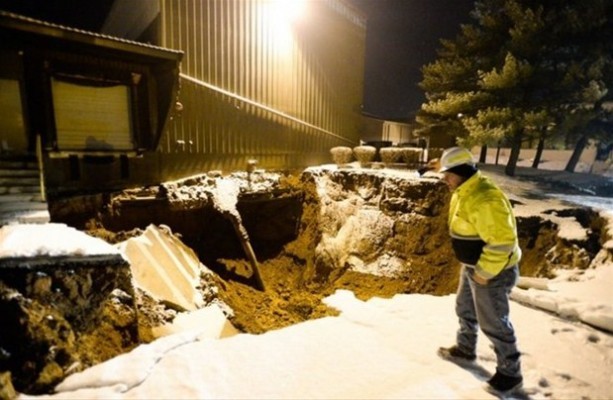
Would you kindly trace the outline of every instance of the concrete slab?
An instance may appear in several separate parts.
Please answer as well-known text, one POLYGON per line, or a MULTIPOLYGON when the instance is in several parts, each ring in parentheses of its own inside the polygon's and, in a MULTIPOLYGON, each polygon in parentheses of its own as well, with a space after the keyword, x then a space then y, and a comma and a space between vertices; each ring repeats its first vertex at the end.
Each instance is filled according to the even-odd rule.
POLYGON ((181 242, 169 229, 164 229, 150 224, 141 236, 129 239, 118 245, 125 257, 129 260, 136 285, 145 290, 158 300, 165 302, 178 309, 192 311, 202 307, 204 303, 201 295, 197 288, 200 283, 200 262, 194 251, 181 242))
POLYGON ((233 336, 240 333, 228 320, 219 306, 214 304, 192 312, 187 312, 179 314, 171 324, 167 324, 152 329, 154 336, 159 337, 190 330, 196 330, 201 331, 198 337, 200 340, 207 339, 218 339, 233 336))

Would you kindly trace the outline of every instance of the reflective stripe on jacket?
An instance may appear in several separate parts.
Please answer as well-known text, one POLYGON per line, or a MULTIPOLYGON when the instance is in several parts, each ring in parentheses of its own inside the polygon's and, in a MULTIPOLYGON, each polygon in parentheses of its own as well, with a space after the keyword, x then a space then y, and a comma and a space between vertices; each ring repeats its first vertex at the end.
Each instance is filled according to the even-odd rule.
POLYGON ((477 274, 487 279, 494 277, 507 267, 517 264, 522 256, 518 243, 516 222, 510 202, 504 193, 488 178, 477 172, 457 188, 452 194, 449 212, 449 227, 453 246, 456 256, 460 262, 474 266, 477 274))

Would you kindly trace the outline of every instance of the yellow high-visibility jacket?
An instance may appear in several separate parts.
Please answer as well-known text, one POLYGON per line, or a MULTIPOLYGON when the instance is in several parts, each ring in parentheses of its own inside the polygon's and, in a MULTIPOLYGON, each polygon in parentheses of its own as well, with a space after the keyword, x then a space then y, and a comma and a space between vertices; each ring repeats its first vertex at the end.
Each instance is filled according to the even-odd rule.
POLYGON ((488 178, 477 172, 453 191, 451 199, 449 213, 449 228, 455 254, 459 261, 475 268, 475 272, 483 278, 489 279, 497 275, 503 270, 518 263, 521 258, 521 250, 518 243, 516 221, 510 202, 504 193, 488 178))

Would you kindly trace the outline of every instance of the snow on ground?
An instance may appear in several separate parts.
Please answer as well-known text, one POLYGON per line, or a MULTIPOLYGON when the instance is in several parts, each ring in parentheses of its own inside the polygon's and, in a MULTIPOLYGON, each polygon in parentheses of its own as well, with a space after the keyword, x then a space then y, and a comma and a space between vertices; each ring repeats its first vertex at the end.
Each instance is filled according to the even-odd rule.
POLYGON ((613 198, 611 197, 588 196, 584 196, 564 194, 551 194, 552 197, 559 199, 568 203, 576 204, 581 205, 600 210, 613 212, 613 198))
POLYGON ((119 255, 120 253, 118 249, 102 240, 94 238, 81 231, 60 223, 52 223, 48 224, 24 224, 6 225, 0 228, 0 258, 23 257, 85 255, 119 255))
MULTIPOLYGON (((58 388, 59 394, 40 398, 82 399, 206 398, 259 399, 386 399, 485 399, 494 398, 482 389, 487 374, 495 369, 494 354, 486 339, 479 340, 478 365, 470 372, 435 356, 438 346, 452 344, 456 327, 454 312, 454 296, 398 295, 391 299, 374 298, 366 302, 356 299, 351 292, 339 291, 325 300, 341 311, 341 315, 306 322, 260 335, 241 334, 223 339, 203 338, 198 331, 188 331, 163 338, 68 378, 58 388)), ((519 398, 543 398, 566 399, 584 398, 601 399, 613 398, 613 339, 611 335, 577 322, 571 322, 532 307, 513 302, 511 316, 517 331, 525 377, 525 391, 519 398)), ((571 285, 558 291, 561 299, 573 293, 571 285)), ((39 397, 21 395, 22 400, 39 397)), ((600 279, 602 286, 611 284, 600 279)))
MULTIPOLYGON (((482 336, 479 342, 477 367, 468 370, 436 357, 437 347, 453 344, 457 325, 454 309, 455 295, 440 297, 403 293, 390 299, 373 298, 365 302, 357 299, 351 292, 338 291, 325 301, 340 311, 340 315, 305 322, 259 335, 241 334, 221 339, 207 334, 204 327, 170 335, 67 378, 52 396, 34 396, 20 395, 21 399, 57 398, 62 399, 127 399, 162 398, 305 399, 361 399, 488 399, 494 397, 483 390, 484 380, 495 370, 495 356, 488 340, 482 336)), ((607 243, 587 271, 563 270, 553 279, 514 289, 510 315, 517 332, 525 380, 524 389, 516 398, 551 399, 613 399, 613 293, 610 289, 613 282, 613 244, 607 243)), ((521 212, 538 214, 558 201, 549 199, 528 199, 520 195, 522 185, 512 186, 509 193, 522 201, 521 212)), ((572 237, 580 236, 583 229, 570 218, 555 221, 564 225, 560 231, 572 237)), ((601 214, 613 222, 613 209, 605 207, 601 214)))

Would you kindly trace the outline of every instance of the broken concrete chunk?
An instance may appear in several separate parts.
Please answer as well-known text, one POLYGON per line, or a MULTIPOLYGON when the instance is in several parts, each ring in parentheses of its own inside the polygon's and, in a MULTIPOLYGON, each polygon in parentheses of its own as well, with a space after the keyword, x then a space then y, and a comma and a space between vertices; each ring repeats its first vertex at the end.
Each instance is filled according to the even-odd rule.
POLYGON ((125 257, 129 260, 136 285, 146 291, 159 300, 182 310, 193 311, 203 306, 203 299, 197 288, 200 282, 201 263, 195 253, 167 229, 162 229, 150 224, 142 235, 118 244, 125 257))
POLYGON ((159 337, 190 330, 195 330, 200 331, 198 338, 201 340, 206 338, 217 339, 233 336, 240 333, 228 320, 219 306, 213 304, 204 308, 191 312, 181 313, 174 319, 172 323, 153 328, 153 332, 154 336, 159 337))

